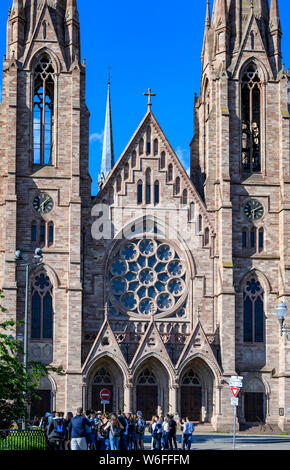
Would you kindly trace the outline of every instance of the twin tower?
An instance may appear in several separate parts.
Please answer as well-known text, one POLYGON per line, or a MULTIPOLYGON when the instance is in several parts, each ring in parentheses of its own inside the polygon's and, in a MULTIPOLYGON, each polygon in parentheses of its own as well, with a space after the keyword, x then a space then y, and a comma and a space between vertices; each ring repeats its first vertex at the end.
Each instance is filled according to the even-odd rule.
POLYGON ((38 246, 44 251, 44 265, 30 267, 29 294, 29 358, 63 366, 64 376, 53 375, 39 385, 43 409, 35 402, 31 412, 34 416, 50 409, 73 411, 82 404, 85 409, 100 408, 99 392, 102 387, 111 389, 112 409, 146 410, 152 414, 169 412, 209 423, 216 429, 226 429, 233 421, 228 380, 231 375, 243 375, 244 383, 238 413, 240 424, 258 419, 289 429, 290 389, 289 345, 284 336, 280 337, 274 306, 280 301, 290 304, 290 147, 289 74, 282 64, 281 43, 282 33, 277 0, 222 0, 207 3, 202 59, 201 89, 194 103, 194 134, 191 144, 191 174, 189 178, 169 143, 150 108, 117 163, 114 159, 109 93, 108 98, 100 190, 96 198, 91 198, 91 178, 88 171, 89 139, 89 113, 85 100, 86 63, 81 59, 79 18, 76 0, 14 0, 8 15, 6 52, 3 64, 3 93, 0 112, 0 286, 4 291, 8 318, 23 319, 25 292, 25 272, 15 265, 14 252, 19 249, 29 261, 38 246), (99 203, 106 204, 114 218, 112 239, 92 239, 91 226, 102 213, 93 213, 92 208, 99 203), (117 235, 123 232, 133 233, 142 219, 140 234, 130 242, 117 235), (166 238, 166 226, 178 231, 174 240, 166 238), (155 221, 164 220, 164 232, 159 234, 155 221), (181 220, 179 233, 172 215, 177 213, 181 220))

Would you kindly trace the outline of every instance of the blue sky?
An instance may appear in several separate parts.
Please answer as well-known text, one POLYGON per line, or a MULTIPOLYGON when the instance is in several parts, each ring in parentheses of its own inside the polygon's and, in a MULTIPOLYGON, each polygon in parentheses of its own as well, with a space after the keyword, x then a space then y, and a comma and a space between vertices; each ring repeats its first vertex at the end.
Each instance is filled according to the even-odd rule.
MULTIPOLYGON (((107 88, 108 66, 112 66, 111 93, 115 156, 118 159, 147 110, 144 94, 150 86, 157 95, 153 100, 153 111, 171 144, 182 160, 186 169, 189 169, 189 145, 193 135, 193 113, 194 93, 199 94, 201 66, 200 60, 203 38, 205 16, 206 0, 148 0, 144 3, 133 0, 112 0, 108 2, 96 0, 78 0, 78 5, 81 25, 82 57, 86 59, 87 69, 87 104, 91 114, 90 125, 90 172, 93 179, 92 193, 96 194, 96 186, 102 151, 102 134, 104 126, 107 88)), ((285 66, 290 68, 290 30, 286 30, 290 9, 289 0, 279 0, 283 32, 283 51, 285 66)), ((13 0, 0 0, 0 53, 5 54, 7 11, 13 0)))

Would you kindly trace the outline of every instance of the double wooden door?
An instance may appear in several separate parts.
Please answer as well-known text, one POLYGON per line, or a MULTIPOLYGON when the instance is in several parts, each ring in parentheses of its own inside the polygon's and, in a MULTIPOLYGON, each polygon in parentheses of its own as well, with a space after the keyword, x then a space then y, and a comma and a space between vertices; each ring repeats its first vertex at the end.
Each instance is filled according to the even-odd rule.
POLYGON ((191 421, 201 421, 202 394, 202 388, 194 386, 181 386, 181 417, 184 418, 188 417, 191 421))
POLYGON ((137 411, 142 411, 143 415, 146 420, 151 420, 152 416, 157 414, 158 404, 158 387, 155 385, 138 385, 136 390, 137 394, 137 411))
POLYGON ((246 422, 250 423, 263 422, 265 421, 264 410, 264 394, 262 393, 254 393, 246 392, 244 395, 245 414, 245 418, 246 422))

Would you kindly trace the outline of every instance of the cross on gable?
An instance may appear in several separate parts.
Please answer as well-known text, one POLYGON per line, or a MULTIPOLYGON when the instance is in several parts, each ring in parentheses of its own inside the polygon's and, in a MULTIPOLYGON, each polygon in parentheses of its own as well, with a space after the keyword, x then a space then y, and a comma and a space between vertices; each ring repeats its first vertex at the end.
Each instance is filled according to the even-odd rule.
POLYGON ((155 93, 151 93, 151 88, 148 88, 148 93, 143 93, 144 96, 148 96, 148 100, 147 107, 148 105, 148 110, 150 110, 152 105, 151 101, 151 97, 156 96, 156 94, 155 93))

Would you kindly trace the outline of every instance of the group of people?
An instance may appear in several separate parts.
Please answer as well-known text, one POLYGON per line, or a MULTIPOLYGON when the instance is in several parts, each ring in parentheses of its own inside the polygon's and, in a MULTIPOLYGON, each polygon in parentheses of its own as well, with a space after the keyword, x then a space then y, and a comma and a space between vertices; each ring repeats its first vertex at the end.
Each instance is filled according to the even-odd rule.
MULTIPOLYGON (((46 413, 45 417, 41 419, 39 425, 47 435, 49 450, 119 450, 123 451, 132 450, 144 450, 144 437, 147 426, 145 419, 141 410, 136 413, 124 413, 120 411, 117 413, 106 413, 91 411, 84 412, 82 408, 78 408, 76 415, 68 413, 66 419, 61 412, 46 413)), ((194 430, 194 425, 189 418, 184 419, 180 422, 175 420, 172 415, 164 416, 153 416, 148 430, 152 437, 151 442, 151 450, 169 450, 178 449, 176 437, 178 425, 182 430, 182 450, 191 450, 192 434, 194 430)))

